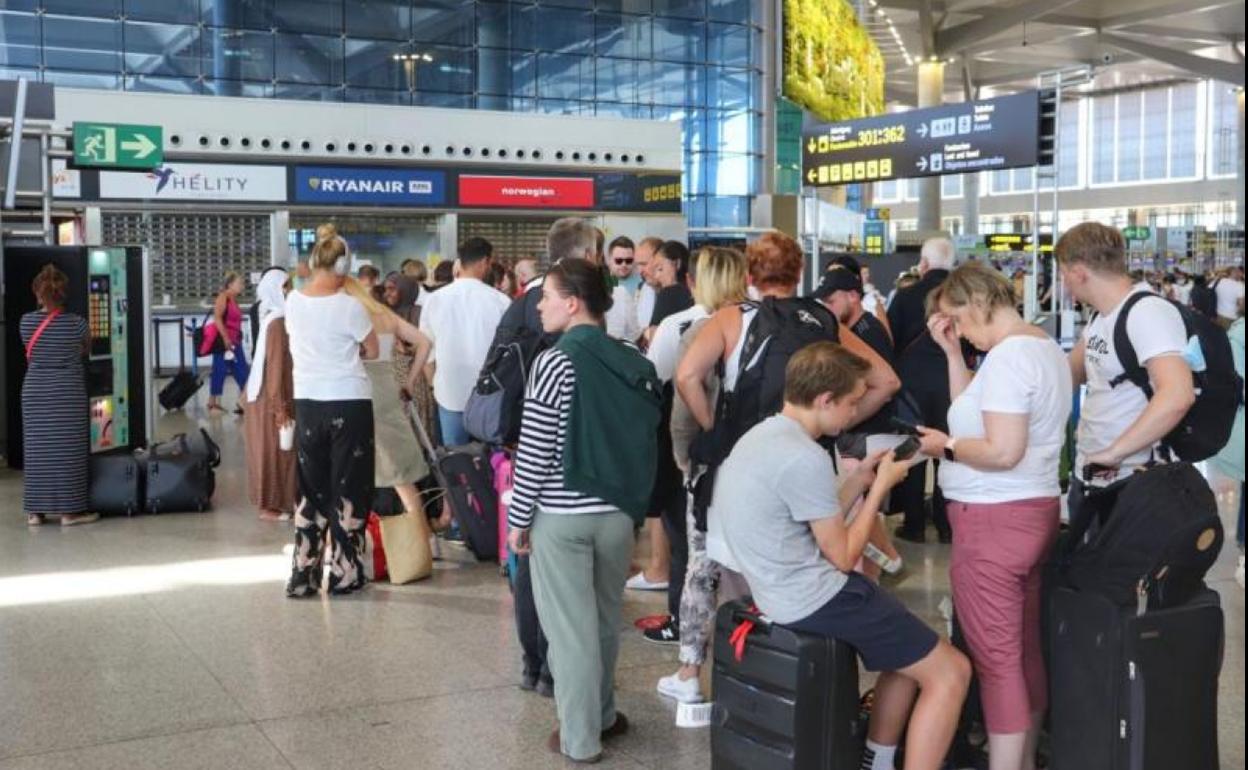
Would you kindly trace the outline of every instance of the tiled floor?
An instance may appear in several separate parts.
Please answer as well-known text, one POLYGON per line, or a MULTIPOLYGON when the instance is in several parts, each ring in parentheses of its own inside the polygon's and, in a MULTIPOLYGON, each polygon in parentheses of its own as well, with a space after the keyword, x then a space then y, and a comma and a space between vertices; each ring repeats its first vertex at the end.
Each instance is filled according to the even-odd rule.
MULTIPOLYGON (((108 520, 84 528, 27 530, 20 515, 20 476, 0 471, 0 770, 47 768, 506 768, 516 770, 565 766, 543 748, 554 721, 552 702, 515 688, 520 666, 507 584, 490 565, 478 565, 451 549, 431 580, 410 586, 374 585, 362 594, 341 600, 292 602, 283 597, 290 526, 259 522, 246 504, 238 424, 231 419, 214 418, 208 425, 225 449, 215 512, 108 520)), ((620 703, 636 729, 609 751, 604 768, 683 770, 709 767, 708 731, 675 728, 673 708, 652 692, 656 678, 674 669, 674 650, 645 644, 630 627, 624 631, 618 680, 620 703)), ((1244 592, 1233 582, 1234 548, 1229 548, 1213 576, 1227 611, 1227 648, 1222 685, 1221 722, 1223 768, 1244 767, 1244 592)), ((907 549, 912 575, 897 589, 909 606, 939 624, 938 604, 947 593, 947 549, 932 545, 907 549)), ((662 611, 662 596, 629 594, 627 620, 662 611)), ((174 416, 161 425, 162 436, 187 426, 186 417, 174 416)))

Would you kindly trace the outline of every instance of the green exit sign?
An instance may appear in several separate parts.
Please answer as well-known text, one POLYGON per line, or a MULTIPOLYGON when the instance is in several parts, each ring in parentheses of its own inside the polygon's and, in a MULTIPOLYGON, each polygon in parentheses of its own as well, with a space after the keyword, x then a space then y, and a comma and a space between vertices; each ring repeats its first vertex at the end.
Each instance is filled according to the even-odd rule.
POLYGON ((163 164, 163 132, 161 126, 124 124, 74 122, 73 127, 74 165, 88 167, 152 169, 163 164))
POLYGON ((1150 226, 1129 226, 1122 229, 1124 239, 1128 241, 1146 241, 1150 240, 1152 234, 1150 226))

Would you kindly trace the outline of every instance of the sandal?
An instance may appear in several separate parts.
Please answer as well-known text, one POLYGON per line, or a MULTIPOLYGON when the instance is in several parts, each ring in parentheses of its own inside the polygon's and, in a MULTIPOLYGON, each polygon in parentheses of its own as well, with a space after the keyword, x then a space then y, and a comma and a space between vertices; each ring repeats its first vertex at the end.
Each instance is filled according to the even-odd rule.
POLYGON ((85 514, 62 515, 60 523, 62 527, 67 527, 85 524, 94 523, 100 519, 99 513, 87 513, 85 514))
POLYGON ((234 415, 242 416, 244 413, 244 409, 241 405, 237 405, 233 411, 234 415))
POLYGON ((45 522, 44 516, 40 514, 28 514, 27 521, 27 525, 33 527, 42 526, 45 522))
POLYGON ((226 412, 225 408, 218 404, 210 404, 207 408, 209 412, 218 411, 224 413, 226 412))

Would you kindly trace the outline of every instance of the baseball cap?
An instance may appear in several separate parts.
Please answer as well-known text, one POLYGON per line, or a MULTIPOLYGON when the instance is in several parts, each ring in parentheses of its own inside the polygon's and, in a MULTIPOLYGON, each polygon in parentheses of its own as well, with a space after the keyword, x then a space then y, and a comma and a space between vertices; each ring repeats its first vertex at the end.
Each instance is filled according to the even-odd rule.
POLYGON ((830 269, 826 271, 820 283, 813 293, 813 297, 821 300, 826 298, 836 291, 854 291, 863 294, 863 285, 859 275, 837 264, 830 269))

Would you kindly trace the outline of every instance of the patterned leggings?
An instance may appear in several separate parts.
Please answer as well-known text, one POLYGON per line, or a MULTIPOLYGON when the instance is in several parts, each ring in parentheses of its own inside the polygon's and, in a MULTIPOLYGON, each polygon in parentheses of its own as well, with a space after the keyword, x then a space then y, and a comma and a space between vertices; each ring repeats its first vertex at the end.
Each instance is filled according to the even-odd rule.
POLYGON ((693 504, 689 503, 687 520, 688 558, 684 585, 680 606, 680 645, 679 660, 682 665, 702 666, 706 659, 709 641, 714 630, 715 615, 719 604, 748 595, 749 590, 742 576, 707 557, 706 533, 698 530, 692 512, 693 504))
POLYGON ((361 560, 365 546, 365 526, 373 493, 375 456, 372 402, 368 400, 338 401, 296 400, 296 446, 298 462, 298 499, 295 510, 296 532, 291 576, 286 589, 287 595, 293 597, 312 596, 320 589, 328 532, 329 594, 345 594, 363 588, 366 578, 361 560))

